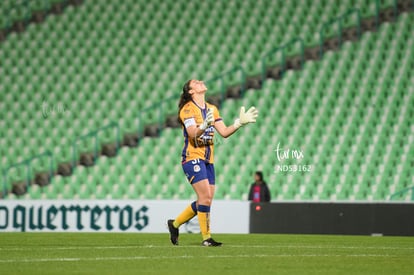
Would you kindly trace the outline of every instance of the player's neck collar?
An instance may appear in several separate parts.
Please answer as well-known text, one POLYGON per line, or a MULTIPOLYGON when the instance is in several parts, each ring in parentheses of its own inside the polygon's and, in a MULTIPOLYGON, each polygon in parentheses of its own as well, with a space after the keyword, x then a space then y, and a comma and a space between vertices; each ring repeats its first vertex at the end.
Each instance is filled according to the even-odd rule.
POLYGON ((200 109, 202 110, 206 109, 207 105, 204 99, 204 107, 199 106, 195 101, 194 99, 191 99, 194 104, 200 109))

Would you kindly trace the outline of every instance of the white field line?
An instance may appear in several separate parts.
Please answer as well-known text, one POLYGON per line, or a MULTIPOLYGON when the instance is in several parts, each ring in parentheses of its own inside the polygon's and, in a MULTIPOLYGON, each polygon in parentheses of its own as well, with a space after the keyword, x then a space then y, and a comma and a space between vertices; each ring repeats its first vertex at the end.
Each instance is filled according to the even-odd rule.
MULTIPOLYGON (((89 250, 91 249, 96 250, 133 249, 156 249, 158 248, 163 249, 174 248, 172 249, 187 248, 200 248, 202 245, 185 245, 181 246, 163 245, 132 245, 128 246, 74 246, 58 247, 50 246, 40 247, 36 246, 22 247, 0 247, 0 251, 20 251, 37 250, 35 251, 44 250, 89 250)), ((318 245, 314 246, 310 245, 225 245, 224 243, 223 247, 234 248, 270 248, 313 249, 336 249, 353 250, 357 249, 384 250, 414 250, 414 247, 404 247, 394 246, 390 247, 382 246, 377 247, 373 246, 369 247, 361 246, 324 246, 318 245)))
POLYGON ((51 262, 75 262, 100 261, 122 261, 145 260, 150 260, 173 259, 189 259, 212 258, 277 258, 300 257, 388 257, 391 255, 385 254, 364 254, 342 255, 337 254, 333 255, 329 254, 259 254, 257 255, 251 254, 247 255, 210 255, 204 256, 198 255, 194 256, 190 255, 174 256, 142 256, 120 257, 107 257, 85 258, 30 258, 12 259, 8 259, 4 260, 0 259, 0 263, 28 263, 51 262))

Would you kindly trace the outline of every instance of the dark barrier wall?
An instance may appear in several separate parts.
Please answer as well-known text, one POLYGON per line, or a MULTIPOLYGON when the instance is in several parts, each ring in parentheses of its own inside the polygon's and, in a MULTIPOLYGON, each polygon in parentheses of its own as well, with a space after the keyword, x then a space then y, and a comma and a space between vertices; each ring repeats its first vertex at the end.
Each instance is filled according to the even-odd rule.
POLYGON ((362 235, 381 234, 385 235, 414 236, 414 203, 258 203, 251 203, 250 210, 250 233, 287 233, 310 234, 339 234, 362 235))

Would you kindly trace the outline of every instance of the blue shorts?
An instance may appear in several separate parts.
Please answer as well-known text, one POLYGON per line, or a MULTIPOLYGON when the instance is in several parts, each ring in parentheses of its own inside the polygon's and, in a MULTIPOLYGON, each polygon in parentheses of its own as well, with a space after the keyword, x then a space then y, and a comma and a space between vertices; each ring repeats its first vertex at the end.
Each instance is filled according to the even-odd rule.
POLYGON ((214 185, 215 183, 215 175, 214 164, 207 163, 203 160, 197 159, 193 160, 191 160, 184 163, 182 165, 184 172, 189 182, 192 184, 196 183, 202 180, 206 179, 208 180, 210 185, 214 185))

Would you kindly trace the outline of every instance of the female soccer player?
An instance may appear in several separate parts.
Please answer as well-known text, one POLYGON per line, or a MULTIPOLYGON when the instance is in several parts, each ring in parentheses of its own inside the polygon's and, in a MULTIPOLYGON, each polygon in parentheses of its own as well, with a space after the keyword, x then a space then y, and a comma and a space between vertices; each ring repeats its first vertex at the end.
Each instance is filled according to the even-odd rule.
POLYGON ((170 234, 170 239, 173 245, 178 245, 179 227, 197 215, 199 222, 203 241, 202 246, 220 246, 223 244, 215 241, 211 238, 210 229, 210 208, 215 191, 214 152, 213 138, 215 130, 223 137, 226 138, 233 134, 239 128, 247 124, 256 122, 258 112, 255 107, 252 107, 246 112, 244 107, 241 106, 240 115, 231 126, 227 127, 220 116, 218 110, 214 105, 210 104, 205 101, 205 95, 207 88, 203 82, 198 80, 190 80, 184 85, 178 106, 179 107, 178 118, 182 125, 184 138, 184 147, 182 151, 182 167, 187 178, 197 195, 197 201, 192 202, 175 220, 169 220, 167 222, 170 234))

